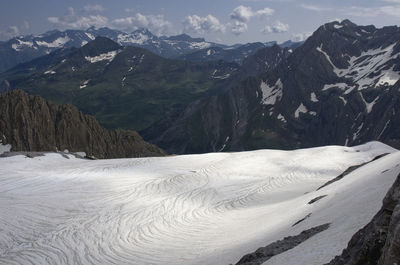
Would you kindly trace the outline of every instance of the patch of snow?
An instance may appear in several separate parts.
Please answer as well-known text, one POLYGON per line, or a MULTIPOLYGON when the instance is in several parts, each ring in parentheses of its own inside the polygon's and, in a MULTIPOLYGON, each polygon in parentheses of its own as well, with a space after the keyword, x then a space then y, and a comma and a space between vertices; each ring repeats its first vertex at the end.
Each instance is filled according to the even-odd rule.
POLYGON ((364 123, 361 123, 359 127, 358 126, 357 130, 353 135, 353 141, 357 139, 359 136, 360 132, 363 127, 364 123))
POLYGON ((231 137, 227 136, 223 145, 218 152, 220 152, 224 150, 230 138, 231 137))
POLYGON ((287 122, 285 118, 282 114, 279 114, 277 117, 278 120, 280 120, 285 123, 287 122))
POLYGON ((340 96, 339 95, 339 100, 340 98, 343 102, 345 106, 347 103, 347 101, 344 97, 340 96))
POLYGON ((313 116, 316 116, 318 114, 314 111, 309 111, 308 113, 313 116))
POLYGON ((318 102, 319 100, 317 98, 315 93, 313 91, 310 95, 310 100, 313 102, 318 102))
POLYGON ((91 63, 96 63, 102 61, 107 61, 111 62, 120 51, 109 51, 111 52, 104 53, 97 56, 92 57, 88 56, 85 56, 85 59, 91 63))
POLYGON ((34 43, 31 41, 23 41, 19 39, 15 39, 19 42, 17 43, 15 43, 11 45, 12 49, 14 49, 16 51, 20 51, 24 48, 26 47, 33 48, 34 43))
POLYGON ((372 49, 361 53, 360 56, 354 56, 349 59, 349 68, 340 69, 335 66, 327 53, 322 49, 322 45, 316 49, 323 54, 331 65, 335 74, 340 77, 350 78, 357 86, 359 91, 360 90, 373 86, 375 87, 386 84, 392 85, 400 79, 400 74, 393 71, 393 67, 388 70, 383 70, 390 60, 398 58, 398 54, 393 54, 393 49, 397 43, 393 43, 385 48, 372 49))
POLYGON ((378 137, 379 140, 386 129, 390 122, 390 120, 388 120, 385 124, 385 125, 378 137))
POLYGON ((0 155, 2 154, 10 151, 12 147, 10 144, 5 144, 7 145, 2 144, 2 141, 0 141, 0 155))
POLYGON ((334 84, 325 84, 322 90, 323 91, 325 91, 332 88, 338 88, 342 90, 345 90, 346 89, 348 85, 345 83, 338 83, 334 84))
POLYGON ((49 71, 45 71, 44 74, 53 74, 51 75, 56 74, 56 72, 52 70, 47 70, 49 71))
POLYGON ((76 70, 76 69, 73 65, 73 67, 71 67, 71 69, 74 73, 76 70))
POLYGON ((94 40, 95 39, 94 35, 93 35, 90 33, 85 32, 86 36, 91 40, 94 40))
POLYGON ((131 43, 132 44, 138 44, 142 45, 146 43, 149 39, 149 36, 146 35, 141 33, 134 34, 130 34, 124 33, 123 34, 119 34, 117 37, 117 42, 121 44, 131 43))
POLYGON ((282 98, 283 92, 283 85, 280 79, 278 79, 275 84, 276 85, 270 86, 266 82, 262 81, 260 85, 260 87, 262 94, 262 98, 261 103, 264 105, 273 105, 282 98))
POLYGON ((339 29, 343 28, 343 25, 335 24, 334 27, 335 29, 339 29))
POLYGON ((376 83, 375 87, 389 85, 387 86, 392 86, 398 81, 400 77, 399 73, 393 71, 394 66, 391 66, 393 67, 389 70, 386 70, 379 78, 378 82, 376 83))
POLYGON ((54 41, 50 43, 43 41, 35 41, 37 45, 46 47, 51 48, 59 48, 64 46, 69 40, 71 39, 67 36, 63 37, 60 37, 55 40, 54 41))
POLYGON ((210 43, 206 42, 192 42, 189 44, 189 48, 192 49, 205 49, 210 47, 211 45, 210 43))
POLYGON ((294 114, 295 116, 295 118, 299 118, 300 113, 307 113, 308 111, 305 105, 304 106, 302 102, 296 110, 294 114))
POLYGON ((85 80, 83 83, 83 84, 80 85, 80 89, 86 88, 90 80, 89 78, 89 80, 85 80))
POLYGON ((380 98, 379 96, 377 97, 371 102, 370 103, 365 100, 362 94, 362 92, 359 92, 359 94, 366 107, 367 113, 369 114, 372 110, 373 107, 379 99, 380 98))
POLYGON ((88 42, 89 41, 83 40, 81 44, 81 46, 83 46, 87 44, 88 42))

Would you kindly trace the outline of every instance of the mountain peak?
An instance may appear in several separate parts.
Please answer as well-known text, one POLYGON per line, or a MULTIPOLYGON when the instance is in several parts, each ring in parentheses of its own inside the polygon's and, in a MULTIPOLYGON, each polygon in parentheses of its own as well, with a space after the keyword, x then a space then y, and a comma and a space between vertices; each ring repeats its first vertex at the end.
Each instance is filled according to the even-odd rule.
POLYGON ((203 38, 193 38, 190 36, 184 33, 183 34, 172 36, 165 38, 168 40, 176 41, 180 41, 197 42, 205 42, 205 39, 203 38))
POLYGON ((98 36, 92 41, 88 43, 81 48, 84 53, 89 55, 90 56, 95 56, 102 53, 106 53, 112 51, 120 49, 122 46, 110 39, 105 37, 102 37, 98 36))

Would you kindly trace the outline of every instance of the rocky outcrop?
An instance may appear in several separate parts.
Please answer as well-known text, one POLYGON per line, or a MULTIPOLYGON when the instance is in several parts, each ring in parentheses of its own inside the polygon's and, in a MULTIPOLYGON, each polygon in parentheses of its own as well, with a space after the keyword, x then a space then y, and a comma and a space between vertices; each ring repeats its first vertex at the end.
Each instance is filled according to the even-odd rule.
POLYGON ((29 95, 19 89, 0 94, 0 138, 3 144, 10 144, 12 147, 11 151, 50 151, 63 150, 67 149, 74 152, 84 152, 89 156, 93 156, 99 158, 111 158, 156 156, 165 155, 161 149, 144 141, 138 133, 134 131, 116 130, 107 130, 100 126, 96 119, 92 116, 81 113, 74 105, 67 104, 59 106, 53 103, 46 101, 40 97, 29 95))
POLYGON ((382 265, 389 265, 400 264, 400 174, 397 179, 383 200, 383 205, 381 209, 367 225, 356 233, 349 242, 347 247, 340 256, 335 257, 328 265, 371 265, 375 264, 382 265))
POLYGON ((301 232, 301 233, 295 236, 289 236, 265 246, 258 249, 254 252, 246 255, 242 257, 235 265, 258 265, 262 264, 274 256, 278 255, 291 249, 297 246, 308 239, 317 234, 329 228, 330 224, 326 223, 309 229, 301 232))

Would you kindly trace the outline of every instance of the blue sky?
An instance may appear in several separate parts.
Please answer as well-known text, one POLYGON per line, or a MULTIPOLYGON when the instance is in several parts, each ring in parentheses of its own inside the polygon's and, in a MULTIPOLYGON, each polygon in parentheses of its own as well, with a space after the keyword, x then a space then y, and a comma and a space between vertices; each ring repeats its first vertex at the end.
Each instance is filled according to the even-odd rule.
POLYGON ((100 1, 63 0, 14 0, 3 2, 0 11, 0 40, 5 40, 17 35, 34 34, 39 34, 52 29, 82 29, 92 26, 100 27, 105 26, 126 31, 132 31, 140 27, 145 27, 157 35, 171 35, 186 33, 194 37, 203 36, 208 40, 229 44, 276 40, 281 42, 289 39, 300 40, 312 32, 322 24, 333 20, 347 18, 358 24, 366 25, 373 24, 378 27, 400 24, 400 0, 339 0, 335 1, 319 0, 207 0, 198 1, 186 0, 149 0, 145 1, 127 0, 100 1))

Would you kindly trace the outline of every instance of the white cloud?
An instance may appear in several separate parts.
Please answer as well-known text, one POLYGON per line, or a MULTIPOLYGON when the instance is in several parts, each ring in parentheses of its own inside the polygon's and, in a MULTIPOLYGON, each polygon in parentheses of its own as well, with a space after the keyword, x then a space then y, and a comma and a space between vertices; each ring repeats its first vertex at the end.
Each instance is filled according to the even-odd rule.
POLYGON ((221 24, 219 20, 215 17, 209 14, 210 15, 204 16, 206 17, 201 17, 197 15, 188 16, 184 19, 183 23, 185 33, 186 32, 202 33, 209 32, 225 32, 226 28, 225 25, 221 24))
POLYGON ((103 27, 107 25, 108 23, 108 18, 105 17, 100 15, 93 15, 83 16, 76 13, 74 9, 70 6, 66 15, 59 17, 48 17, 48 21, 62 28, 63 28, 86 29, 92 26, 99 27, 103 27))
POLYGON ((124 11, 128 13, 131 13, 137 11, 133 8, 125 8, 124 11))
POLYGON ((236 21, 232 24, 231 25, 231 32, 236 35, 239 35, 247 31, 248 28, 246 23, 238 21, 236 21))
POLYGON ((12 25, 14 26, 10 26, 4 30, 1 30, 0 33, 0 39, 3 40, 7 40, 9 39, 17 36, 21 34, 20 33, 18 26, 12 25))
POLYGON ((341 11, 348 15, 360 17, 373 17, 384 16, 386 15, 396 17, 400 17, 400 5, 388 5, 390 6, 373 7, 375 8, 363 7, 353 6, 341 11))
POLYGON ((257 16, 263 17, 272 15, 274 12, 274 10, 270 8, 266 7, 266 8, 255 11, 253 11, 251 7, 248 7, 241 5, 237 7, 236 7, 230 15, 230 19, 238 21, 244 23, 249 21, 252 17, 257 16))
POLYGON ((28 30, 30 27, 30 25, 28 21, 23 21, 22 28, 24 30, 28 30))
POLYGON ((301 4, 300 7, 303 7, 301 8, 313 11, 319 11, 317 12, 323 11, 327 11, 331 10, 331 8, 318 6, 316 5, 305 4, 301 4))
POLYGON ((272 33, 283 33, 288 31, 289 29, 289 25, 281 22, 282 21, 276 21, 273 25, 269 25, 265 26, 263 30, 261 31, 265 34, 272 33))
POLYGON ((400 0, 380 0, 384 2, 395 3, 400 3, 400 0))
POLYGON ((92 12, 102 12, 106 9, 100 5, 96 4, 97 5, 85 5, 83 9, 84 11, 89 13, 92 12))
POLYGON ((136 13, 134 16, 119 18, 112 21, 111 26, 124 30, 134 30, 138 28, 147 28, 153 33, 157 35, 166 34, 171 31, 172 25, 169 21, 165 20, 163 15, 144 15, 140 13, 136 13))
POLYGON ((292 40, 296 42, 304 41, 313 34, 311 32, 307 32, 305 33, 301 33, 293 34, 292 36, 292 40))
POLYGON ((274 12, 274 10, 270 8, 266 7, 266 8, 258 10, 257 12, 256 10, 256 15, 261 16, 269 16, 273 14, 274 12))

